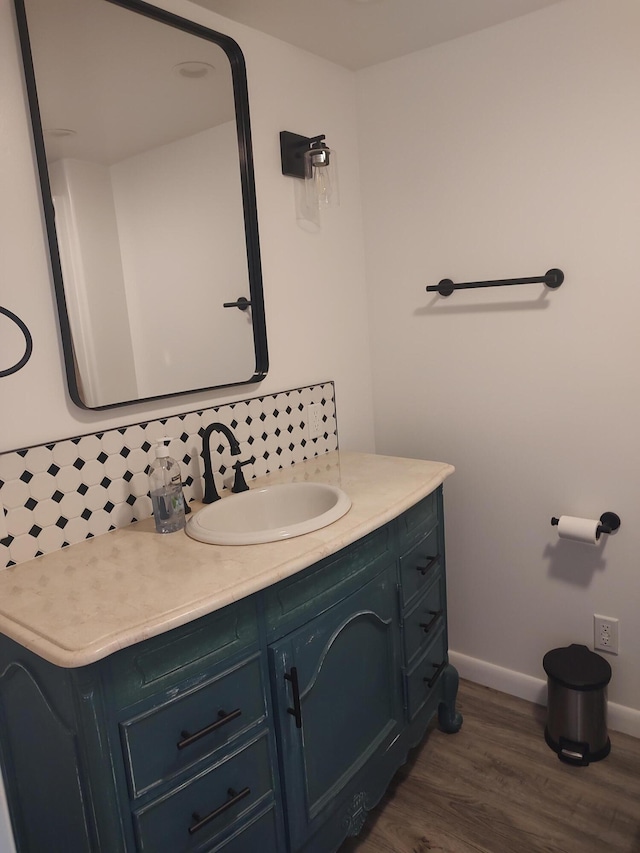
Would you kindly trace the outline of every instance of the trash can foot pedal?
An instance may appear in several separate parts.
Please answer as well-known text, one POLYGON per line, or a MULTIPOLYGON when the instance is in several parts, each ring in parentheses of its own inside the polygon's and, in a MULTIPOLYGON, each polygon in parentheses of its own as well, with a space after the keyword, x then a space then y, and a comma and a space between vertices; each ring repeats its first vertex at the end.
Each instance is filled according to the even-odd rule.
POLYGON ((588 743, 572 741, 564 737, 560 737, 559 742, 555 742, 550 736, 547 728, 545 728, 545 739, 548 746, 556 752, 560 760, 568 764, 580 766, 587 766, 592 762, 604 759, 609 753, 611 748, 610 740, 608 737, 605 745, 599 750, 595 752, 591 752, 588 743))

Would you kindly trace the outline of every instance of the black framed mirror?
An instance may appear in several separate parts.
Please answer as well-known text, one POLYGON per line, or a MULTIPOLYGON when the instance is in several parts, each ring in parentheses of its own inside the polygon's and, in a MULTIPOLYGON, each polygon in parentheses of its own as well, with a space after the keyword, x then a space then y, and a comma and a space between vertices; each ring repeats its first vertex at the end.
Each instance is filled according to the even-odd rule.
POLYGON ((16 12, 70 396, 77 405, 89 409, 106 409, 147 400, 260 381, 267 373, 268 359, 246 75, 244 56, 234 39, 138 0, 14 0, 16 12))

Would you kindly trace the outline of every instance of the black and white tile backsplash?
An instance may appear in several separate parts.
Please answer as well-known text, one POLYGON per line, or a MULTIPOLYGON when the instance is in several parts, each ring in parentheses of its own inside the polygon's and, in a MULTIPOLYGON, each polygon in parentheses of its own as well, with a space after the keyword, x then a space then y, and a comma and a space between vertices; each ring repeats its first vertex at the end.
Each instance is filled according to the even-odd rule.
MULTIPOLYGON (((218 421, 230 427, 241 445, 241 460, 256 459, 242 468, 248 480, 338 448, 334 384, 329 382, 105 431, 0 455, 0 503, 4 508, 7 537, 0 539, 0 566, 11 566, 145 518, 152 514, 147 469, 155 454, 155 442, 170 437, 169 454, 181 463, 186 500, 202 497, 201 431, 209 424, 218 421), (307 405, 321 404, 324 433, 313 440, 308 434, 307 405)), ((230 450, 222 436, 212 434, 212 462, 218 492, 230 486, 232 475, 230 450)))

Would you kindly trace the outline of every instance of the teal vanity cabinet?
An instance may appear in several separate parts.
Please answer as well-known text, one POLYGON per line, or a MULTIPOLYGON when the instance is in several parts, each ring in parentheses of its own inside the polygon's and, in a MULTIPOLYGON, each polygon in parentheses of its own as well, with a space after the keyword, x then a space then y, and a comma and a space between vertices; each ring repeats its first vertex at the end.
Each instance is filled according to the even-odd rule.
POLYGON ((125 648, 87 666, 69 670, 55 666, 0 635, 0 754, 18 853, 268 853, 332 853, 348 835, 356 835, 411 747, 420 741, 435 713, 445 731, 457 731, 462 720, 455 710, 457 674, 447 661, 446 602, 442 492, 441 487, 409 510, 345 548, 271 586, 183 626, 125 648))

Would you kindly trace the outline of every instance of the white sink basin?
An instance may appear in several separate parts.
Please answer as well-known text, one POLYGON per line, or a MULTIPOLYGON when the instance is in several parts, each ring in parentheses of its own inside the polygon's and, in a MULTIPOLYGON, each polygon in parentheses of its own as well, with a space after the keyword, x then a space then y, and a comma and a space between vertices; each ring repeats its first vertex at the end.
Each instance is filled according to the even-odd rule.
POLYGON ((330 524, 342 517, 351 508, 351 500, 341 489, 327 484, 308 482, 300 482, 258 488, 226 497, 206 506, 189 519, 185 530, 189 536, 202 542, 221 545, 245 545, 265 543, 295 537, 317 530, 330 524))

